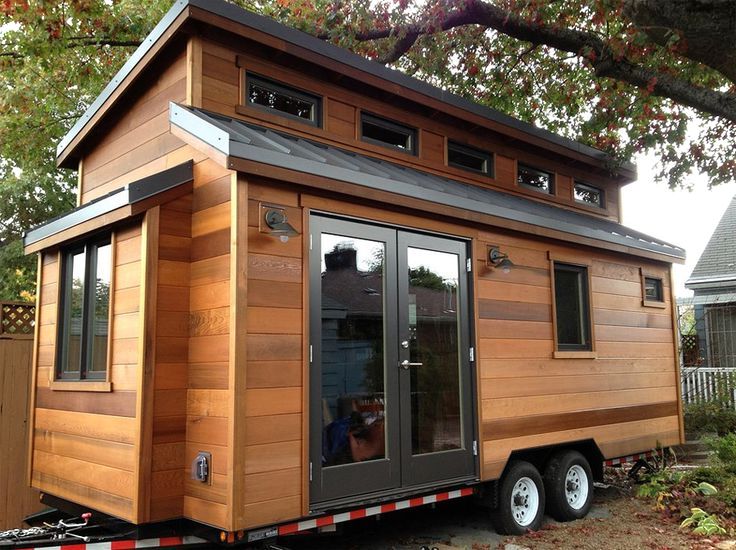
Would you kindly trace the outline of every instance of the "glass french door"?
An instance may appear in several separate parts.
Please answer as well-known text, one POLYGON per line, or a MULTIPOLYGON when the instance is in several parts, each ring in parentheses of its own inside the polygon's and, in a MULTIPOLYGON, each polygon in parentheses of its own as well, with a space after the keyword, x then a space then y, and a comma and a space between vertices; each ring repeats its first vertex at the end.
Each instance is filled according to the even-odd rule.
POLYGON ((314 215, 310 219, 311 240, 310 263, 310 500, 312 504, 473 477, 475 473, 473 451, 471 384, 469 360, 467 275, 465 269, 467 249, 465 242, 378 226, 314 215))

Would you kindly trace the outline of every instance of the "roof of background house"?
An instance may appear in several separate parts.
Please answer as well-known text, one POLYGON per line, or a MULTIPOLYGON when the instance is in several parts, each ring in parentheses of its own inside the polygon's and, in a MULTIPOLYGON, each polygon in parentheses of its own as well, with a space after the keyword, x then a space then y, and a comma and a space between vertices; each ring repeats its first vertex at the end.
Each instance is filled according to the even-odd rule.
MULTIPOLYGON (((61 166, 74 167, 70 162, 82 139, 99 122, 92 120, 99 114, 121 100, 121 91, 132 84, 131 75, 150 62, 149 52, 155 52, 164 43, 168 43, 187 20, 201 18, 200 11, 215 15, 261 32, 318 55, 335 61, 351 69, 358 70, 475 115, 480 116, 514 131, 519 137, 524 136, 537 145, 561 147, 589 159, 594 164, 603 165, 612 161, 611 157, 604 152, 525 122, 461 97, 392 69, 305 33, 221 0, 177 0, 168 12, 145 39, 138 48, 59 143, 57 149, 57 161, 61 166)), ((629 162, 622 162, 617 169, 626 182, 636 178, 636 166, 629 162)), ((289 50, 297 55, 296 50, 289 50)))
POLYGON ((713 233, 686 284, 689 288, 695 285, 700 286, 705 283, 721 283, 736 282, 736 196, 735 194, 713 233))

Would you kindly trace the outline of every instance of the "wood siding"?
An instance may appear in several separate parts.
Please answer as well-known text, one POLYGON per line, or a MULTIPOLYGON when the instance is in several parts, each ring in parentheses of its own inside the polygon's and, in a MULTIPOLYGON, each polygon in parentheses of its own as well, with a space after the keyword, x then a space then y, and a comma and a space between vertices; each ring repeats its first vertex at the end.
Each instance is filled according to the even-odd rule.
POLYGON ((655 447, 657 443, 671 445, 679 443, 677 376, 674 367, 674 350, 671 303, 667 286, 665 308, 655 309, 642 306, 640 267, 661 277, 669 285, 668 265, 640 261, 591 250, 573 249, 560 243, 551 243, 491 232, 481 232, 475 244, 477 274, 480 417, 480 432, 483 443, 483 479, 498 478, 512 450, 594 438, 607 458, 655 447), (595 358, 554 358, 553 316, 550 254, 572 263, 588 264, 591 284, 595 358), (487 268, 484 259, 489 245, 497 245, 514 260, 515 266, 509 273, 487 268))
POLYGON ((184 402, 186 413, 186 430, 184 464, 187 469, 199 451, 212 453, 211 484, 206 484, 191 480, 188 472, 184 472, 184 488, 183 511, 186 517, 212 525, 226 527, 230 525, 228 504, 231 492, 231 482, 228 472, 232 450, 229 446, 230 415, 228 406, 232 399, 228 382, 231 367, 229 363, 230 253, 231 200, 230 193, 232 173, 211 161, 205 161, 195 166, 195 179, 191 205, 191 224, 185 231, 183 222, 177 225, 191 240, 189 269, 161 280, 176 278, 189 286, 187 337, 185 345, 178 352, 187 364, 187 390, 184 402))
POLYGON ((272 56, 241 52, 209 40, 201 40, 202 77, 201 82, 202 108, 322 141, 338 146, 456 179, 494 188, 555 204, 619 220, 618 185, 610 179, 533 152, 528 148, 516 148, 501 136, 490 131, 469 133, 459 121, 447 121, 447 117, 429 116, 411 112, 394 100, 382 100, 375 94, 334 84, 327 79, 318 80, 299 67, 277 65, 272 56), (315 94, 323 98, 323 119, 321 128, 242 105, 244 92, 241 80, 246 70, 315 94), (381 115, 419 129, 418 154, 413 156, 361 141, 359 133, 360 110, 381 115), (481 176, 446 164, 446 140, 451 140, 495 153, 495 173, 493 177, 481 176), (516 185, 516 160, 553 172, 556 177, 555 194, 545 195, 516 185), (573 196, 573 179, 579 179, 604 190, 606 197, 605 208, 601 209, 576 202, 573 196))
POLYGON ((247 345, 245 408, 244 490, 242 515, 246 524, 239 527, 251 527, 282 521, 302 515, 304 459, 302 443, 303 435, 303 350, 305 346, 302 301, 303 275, 303 241, 302 212, 299 206, 299 196, 296 192, 250 180, 248 188, 248 246, 247 345), (261 204, 285 207, 289 221, 300 234, 284 242, 260 231, 261 204))
POLYGON ((162 66, 155 76, 148 75, 144 76, 150 83, 143 93, 138 96, 120 117, 107 127, 105 132, 83 158, 80 196, 82 205, 129 183, 185 161, 191 158, 183 143, 169 132, 169 102, 184 102, 186 98, 187 75, 186 52, 182 51, 178 55, 172 54, 168 64, 162 59, 162 66))
POLYGON ((39 302, 38 353, 36 379, 36 401, 32 463, 32 485, 42 491, 129 520, 134 520, 136 441, 139 423, 136 417, 136 392, 138 377, 138 352, 140 343, 137 332, 139 321, 138 307, 141 271, 141 226, 137 224, 115 230, 113 238, 113 276, 111 292, 111 318, 108 375, 112 388, 111 392, 67 391, 51 387, 55 366, 60 265, 58 252, 43 253, 39 302))

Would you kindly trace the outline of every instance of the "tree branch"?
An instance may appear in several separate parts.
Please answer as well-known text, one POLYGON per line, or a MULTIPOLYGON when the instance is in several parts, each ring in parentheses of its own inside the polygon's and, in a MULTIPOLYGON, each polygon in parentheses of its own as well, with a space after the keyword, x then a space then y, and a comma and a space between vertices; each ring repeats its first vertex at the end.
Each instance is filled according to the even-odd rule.
POLYGON ((602 38, 591 32, 532 23, 491 3, 480 0, 468 0, 464 7, 447 15, 436 28, 428 22, 414 24, 399 28, 376 29, 356 35, 356 40, 365 41, 400 36, 390 52, 381 59, 384 64, 396 61, 409 50, 420 36, 465 25, 481 25, 516 39, 536 45, 543 45, 584 57, 590 62, 597 76, 613 78, 645 90, 654 95, 664 97, 736 123, 736 95, 717 91, 702 87, 683 79, 650 69, 626 59, 614 59, 602 38))
MULTIPOLYGON (((63 47, 69 49, 92 46, 99 47, 103 46, 118 47, 137 47, 141 45, 141 40, 116 40, 109 38, 86 37, 81 36, 77 37, 69 37, 63 47)), ((15 59, 22 59, 27 56, 11 51, 0 52, 0 57, 9 57, 15 59)))

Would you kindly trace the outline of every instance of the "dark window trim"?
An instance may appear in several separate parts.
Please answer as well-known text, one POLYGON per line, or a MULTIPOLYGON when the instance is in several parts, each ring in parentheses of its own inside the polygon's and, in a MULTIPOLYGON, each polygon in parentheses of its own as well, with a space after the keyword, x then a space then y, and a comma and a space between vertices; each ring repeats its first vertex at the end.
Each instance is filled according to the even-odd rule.
POLYGON ((664 279, 660 276, 648 273, 642 269, 640 271, 641 278, 642 300, 642 305, 646 307, 653 307, 662 308, 666 307, 666 303, 664 289, 664 279), (659 295, 657 299, 651 299, 647 297, 646 290, 646 286, 647 280, 652 280, 657 282, 658 292, 659 295))
MULTIPOLYGON (((97 251, 100 247, 108 245, 112 246, 112 236, 108 234, 103 236, 97 236, 86 241, 76 243, 62 251, 61 256, 62 263, 61 278, 63 285, 58 310, 59 324, 57 336, 57 362, 55 368, 55 380, 62 381, 103 381, 107 378, 109 365, 106 364, 105 371, 89 372, 89 358, 92 351, 92 340, 89 335, 91 321, 94 317, 94 292, 90 290, 89 282, 96 279, 97 261, 97 251), (71 323, 67 319, 67 305, 71 299, 71 258, 80 252, 84 252, 85 262, 84 275, 85 273, 80 339, 80 362, 78 370, 65 372, 63 367, 66 363, 68 358, 67 342, 71 323)), ((110 306, 112 305, 113 289, 111 288, 109 294, 110 306)), ((112 333, 108 330, 108 350, 112 333)), ((113 266, 109 266, 112 272, 113 266)))
POLYGON ((518 186, 525 189, 529 189, 542 194, 555 195, 555 174, 547 170, 540 169, 525 163, 517 161, 517 166, 516 181, 518 186), (541 174, 545 174, 549 176, 549 190, 544 190, 534 186, 519 182, 519 172, 520 168, 541 174))
POLYGON ((322 97, 317 95, 248 71, 244 71, 245 84, 244 88, 245 100, 245 106, 264 112, 280 116, 314 126, 320 128, 322 127, 322 97), (307 102, 313 104, 312 113, 312 118, 308 119, 297 116, 290 113, 267 107, 251 101, 249 95, 249 87, 252 82, 273 92, 291 96, 301 101, 307 102))
MULTIPOLYGON (((550 256, 552 278, 551 276, 552 294, 555 354, 570 352, 574 354, 583 354, 587 357, 595 351, 594 340, 594 332, 592 320, 590 288, 590 265, 581 264, 550 256), (558 268, 564 270, 583 274, 581 278, 582 284, 581 294, 583 302, 581 306, 582 321, 585 332, 583 344, 560 344, 558 340, 558 327, 556 289, 556 279, 555 274, 558 268)), ((565 357, 563 355, 557 356, 555 357, 565 357)), ((591 359, 596 356, 590 355, 591 359)))
POLYGON ((606 195, 604 189, 581 181, 575 180, 573 186, 573 199, 578 203, 595 208, 606 209, 606 195), (600 204, 596 204, 575 198, 575 191, 577 187, 581 187, 587 190, 591 190, 599 193, 600 200, 600 204))
POLYGON ((418 132, 416 128, 410 127, 388 119, 362 111, 361 110, 360 123, 360 137, 362 141, 416 156, 418 149, 418 132), (379 140, 364 136, 364 123, 367 122, 376 126, 392 131, 406 134, 408 147, 404 148, 379 140))
POLYGON ((491 152, 469 146, 450 140, 447 141, 447 150, 448 166, 454 167, 463 170, 488 176, 494 178, 495 169, 494 156, 491 152), (454 162, 450 161, 450 154, 452 151, 482 159, 484 163, 484 169, 480 170, 454 162))

